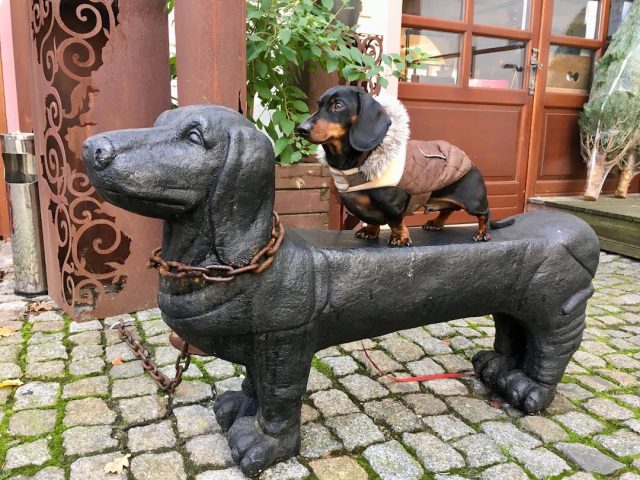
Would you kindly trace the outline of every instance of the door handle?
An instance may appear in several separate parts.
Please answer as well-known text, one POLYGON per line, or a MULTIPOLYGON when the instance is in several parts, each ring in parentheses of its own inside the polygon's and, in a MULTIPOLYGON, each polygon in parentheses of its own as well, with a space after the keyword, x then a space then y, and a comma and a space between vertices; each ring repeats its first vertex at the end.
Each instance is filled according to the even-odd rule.
POLYGON ((536 81, 537 71, 543 68, 544 66, 543 64, 538 62, 539 48, 532 48, 530 64, 529 86, 528 91, 529 95, 535 95, 536 81))

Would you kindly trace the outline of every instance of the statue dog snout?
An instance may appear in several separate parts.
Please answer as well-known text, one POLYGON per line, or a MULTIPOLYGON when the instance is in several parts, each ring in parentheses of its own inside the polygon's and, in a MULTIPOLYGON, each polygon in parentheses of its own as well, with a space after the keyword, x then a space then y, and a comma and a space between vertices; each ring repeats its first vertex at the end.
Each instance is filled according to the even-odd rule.
POLYGON ((116 156, 114 147, 110 140, 103 136, 95 136, 85 140, 83 147, 83 157, 86 162, 90 162, 97 171, 102 170, 109 166, 116 156))

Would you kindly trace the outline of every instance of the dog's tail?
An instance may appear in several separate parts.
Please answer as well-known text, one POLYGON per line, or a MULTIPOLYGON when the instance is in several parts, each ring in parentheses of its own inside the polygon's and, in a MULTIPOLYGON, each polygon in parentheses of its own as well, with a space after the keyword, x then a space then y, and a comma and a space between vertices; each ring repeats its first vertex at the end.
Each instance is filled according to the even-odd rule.
POLYGON ((498 229, 506 227, 513 225, 515 221, 515 217, 511 217, 502 220, 496 221, 490 221, 489 223, 491 228, 494 229, 498 229))

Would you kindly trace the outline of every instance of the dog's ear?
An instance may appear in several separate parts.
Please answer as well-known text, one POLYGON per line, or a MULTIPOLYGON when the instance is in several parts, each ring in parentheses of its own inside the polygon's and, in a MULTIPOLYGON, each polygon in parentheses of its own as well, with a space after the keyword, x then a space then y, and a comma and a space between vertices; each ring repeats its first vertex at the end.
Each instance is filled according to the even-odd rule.
POLYGON ((349 133, 349 142, 354 149, 362 152, 371 150, 377 146, 384 138, 391 124, 391 119, 381 104, 368 94, 364 92, 359 92, 359 106, 358 117, 356 121, 352 126, 349 133))
POLYGON ((268 241, 272 230, 272 216, 275 191, 275 162, 272 144, 265 134, 250 126, 230 127, 226 159, 210 199, 210 212, 215 246, 219 259, 226 264, 236 267, 249 264, 252 258, 268 241))

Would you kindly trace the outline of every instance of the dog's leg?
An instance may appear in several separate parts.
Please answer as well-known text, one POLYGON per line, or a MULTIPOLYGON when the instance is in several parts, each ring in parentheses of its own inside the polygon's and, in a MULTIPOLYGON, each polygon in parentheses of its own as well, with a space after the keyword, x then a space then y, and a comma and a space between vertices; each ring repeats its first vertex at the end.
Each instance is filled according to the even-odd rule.
POLYGON ((237 462, 245 475, 252 476, 279 460, 293 456, 299 451, 301 438, 300 427, 300 415, 303 396, 305 392, 313 353, 312 342, 306 332, 299 329, 282 332, 276 332, 256 336, 256 340, 254 364, 255 384, 258 401, 258 411, 256 417, 245 417, 237 419, 229 431, 228 438, 233 459, 237 462))
POLYGON ((452 210, 444 210, 439 212, 438 217, 425 223, 422 227, 423 230, 432 231, 441 231, 443 228, 446 222, 453 212, 452 210))
POLYGON ((228 391, 223 393, 216 401, 214 405, 214 410, 217 420, 223 431, 228 431, 237 419, 246 416, 255 416, 257 411, 257 402, 256 393, 252 378, 248 370, 247 374, 243 382, 241 391, 228 391))
POLYGON ((380 229, 380 225, 375 225, 367 224, 367 225, 358 230, 355 234, 356 237, 364 239, 377 239, 379 235, 380 229))
POLYGON ((489 231, 488 219, 488 215, 477 215, 479 227, 478 226, 478 231, 474 234, 473 239, 475 241, 489 241, 491 237, 489 231))
POLYGON ((411 246, 412 242, 410 236, 409 231, 403 220, 403 217, 397 217, 389 220, 389 225, 391 228, 391 233, 389 239, 389 245, 399 247, 407 246, 411 246))

